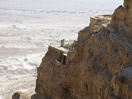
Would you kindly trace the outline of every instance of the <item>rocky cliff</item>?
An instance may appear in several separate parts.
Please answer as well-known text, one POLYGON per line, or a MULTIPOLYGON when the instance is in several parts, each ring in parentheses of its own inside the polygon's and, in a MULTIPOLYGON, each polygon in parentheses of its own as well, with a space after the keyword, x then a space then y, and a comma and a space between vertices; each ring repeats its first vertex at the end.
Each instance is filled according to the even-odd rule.
POLYGON ((115 11, 112 17, 112 19, 111 23, 114 28, 116 28, 117 31, 123 34, 129 38, 132 39, 132 31, 131 33, 132 29, 132 0, 124 0, 124 6, 119 6, 115 11))
POLYGON ((87 27, 79 32, 78 40, 76 44, 72 44, 72 49, 65 48, 59 47, 55 47, 49 46, 48 51, 43 59, 41 64, 38 70, 38 74, 36 84, 36 93, 40 94, 44 94, 48 96, 52 99, 132 99, 132 39, 131 41, 132 35, 132 5, 132 0, 125 0, 124 5, 117 8, 112 16, 108 15, 103 15, 95 16, 91 17, 91 22, 89 27, 87 27))

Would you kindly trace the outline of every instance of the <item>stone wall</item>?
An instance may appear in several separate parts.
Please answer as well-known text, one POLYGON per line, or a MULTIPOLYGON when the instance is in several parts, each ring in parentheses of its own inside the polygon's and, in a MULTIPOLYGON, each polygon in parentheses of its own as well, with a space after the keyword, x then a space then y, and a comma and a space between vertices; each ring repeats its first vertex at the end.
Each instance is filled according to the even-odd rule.
POLYGON ((110 24, 111 20, 111 17, 113 16, 109 15, 98 15, 94 16, 91 16, 90 19, 90 32, 98 32, 101 28, 102 26, 100 25, 105 24, 110 24))

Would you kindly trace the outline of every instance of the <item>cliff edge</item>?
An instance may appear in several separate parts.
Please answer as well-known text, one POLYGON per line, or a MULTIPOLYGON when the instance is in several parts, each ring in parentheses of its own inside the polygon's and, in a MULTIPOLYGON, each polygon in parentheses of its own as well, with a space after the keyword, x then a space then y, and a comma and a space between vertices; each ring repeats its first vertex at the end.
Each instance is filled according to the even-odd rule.
POLYGON ((78 36, 78 40, 73 42, 72 44, 65 44, 64 39, 62 43, 61 41, 61 46, 55 47, 49 45, 48 51, 43 59, 41 64, 38 70, 38 74, 36 82, 36 93, 40 94, 44 94, 48 96, 52 99, 132 99, 132 38, 132 5, 132 0, 124 0, 124 6, 121 6, 116 9, 113 15, 104 15, 92 16, 91 19, 90 26, 80 31, 78 36))

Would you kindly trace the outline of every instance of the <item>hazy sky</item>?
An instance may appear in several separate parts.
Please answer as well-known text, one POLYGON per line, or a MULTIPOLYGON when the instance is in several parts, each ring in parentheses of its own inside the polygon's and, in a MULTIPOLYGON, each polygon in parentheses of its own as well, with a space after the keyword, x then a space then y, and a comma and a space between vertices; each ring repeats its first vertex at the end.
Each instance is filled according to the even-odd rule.
POLYGON ((94 9, 103 9, 101 8, 112 9, 117 7, 117 6, 122 4, 123 0, 0 0, 0 7, 16 8, 37 9, 53 9, 58 10, 56 9, 68 10, 66 9, 71 10, 69 9, 74 10, 82 10, 91 9, 89 8, 94 9))

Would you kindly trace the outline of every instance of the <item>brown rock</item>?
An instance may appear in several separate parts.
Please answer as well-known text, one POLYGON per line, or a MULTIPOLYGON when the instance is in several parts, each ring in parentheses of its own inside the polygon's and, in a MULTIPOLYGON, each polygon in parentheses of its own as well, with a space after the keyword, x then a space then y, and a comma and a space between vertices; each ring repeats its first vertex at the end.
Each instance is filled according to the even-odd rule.
POLYGON ((122 33, 126 34, 124 35, 130 38, 131 40, 132 36, 132 31, 131 33, 132 29, 132 0, 124 0, 124 6, 119 6, 115 11, 113 15, 111 24, 113 25, 113 29, 114 28, 118 31, 116 32, 122 33))
POLYGON ((105 24, 109 24, 111 21, 111 17, 113 16, 109 15, 97 15, 95 16, 91 16, 90 19, 90 32, 98 32, 101 28, 102 26, 100 25, 105 24))
POLYGON ((13 94, 12 99, 30 99, 30 96, 28 94, 21 92, 17 92, 13 94))
POLYGON ((89 35, 93 33, 91 32, 97 32, 102 28, 102 24, 108 24, 112 21, 111 20, 112 15, 98 15, 94 16, 91 16, 90 19, 90 26, 89 26, 82 30, 78 33, 78 42, 81 42, 88 38, 89 35))
POLYGON ((90 26, 79 32, 78 40, 76 45, 73 49, 75 50, 70 51, 70 50, 65 53, 65 50, 58 47, 49 47, 48 51, 43 59, 41 64, 38 70, 38 74, 36 82, 36 93, 41 94, 45 94, 49 95, 53 99, 132 99, 132 51, 131 34, 130 30, 132 29, 131 26, 131 6, 132 0, 125 0, 124 7, 120 7, 116 9, 115 13, 113 14, 111 24, 110 21, 110 16, 96 16, 91 18, 90 26), (93 27, 98 24, 97 28, 93 27), (99 31, 93 31, 97 29, 99 31))
POLYGON ((31 99, 50 99, 52 98, 45 94, 35 94, 31 96, 31 99))

